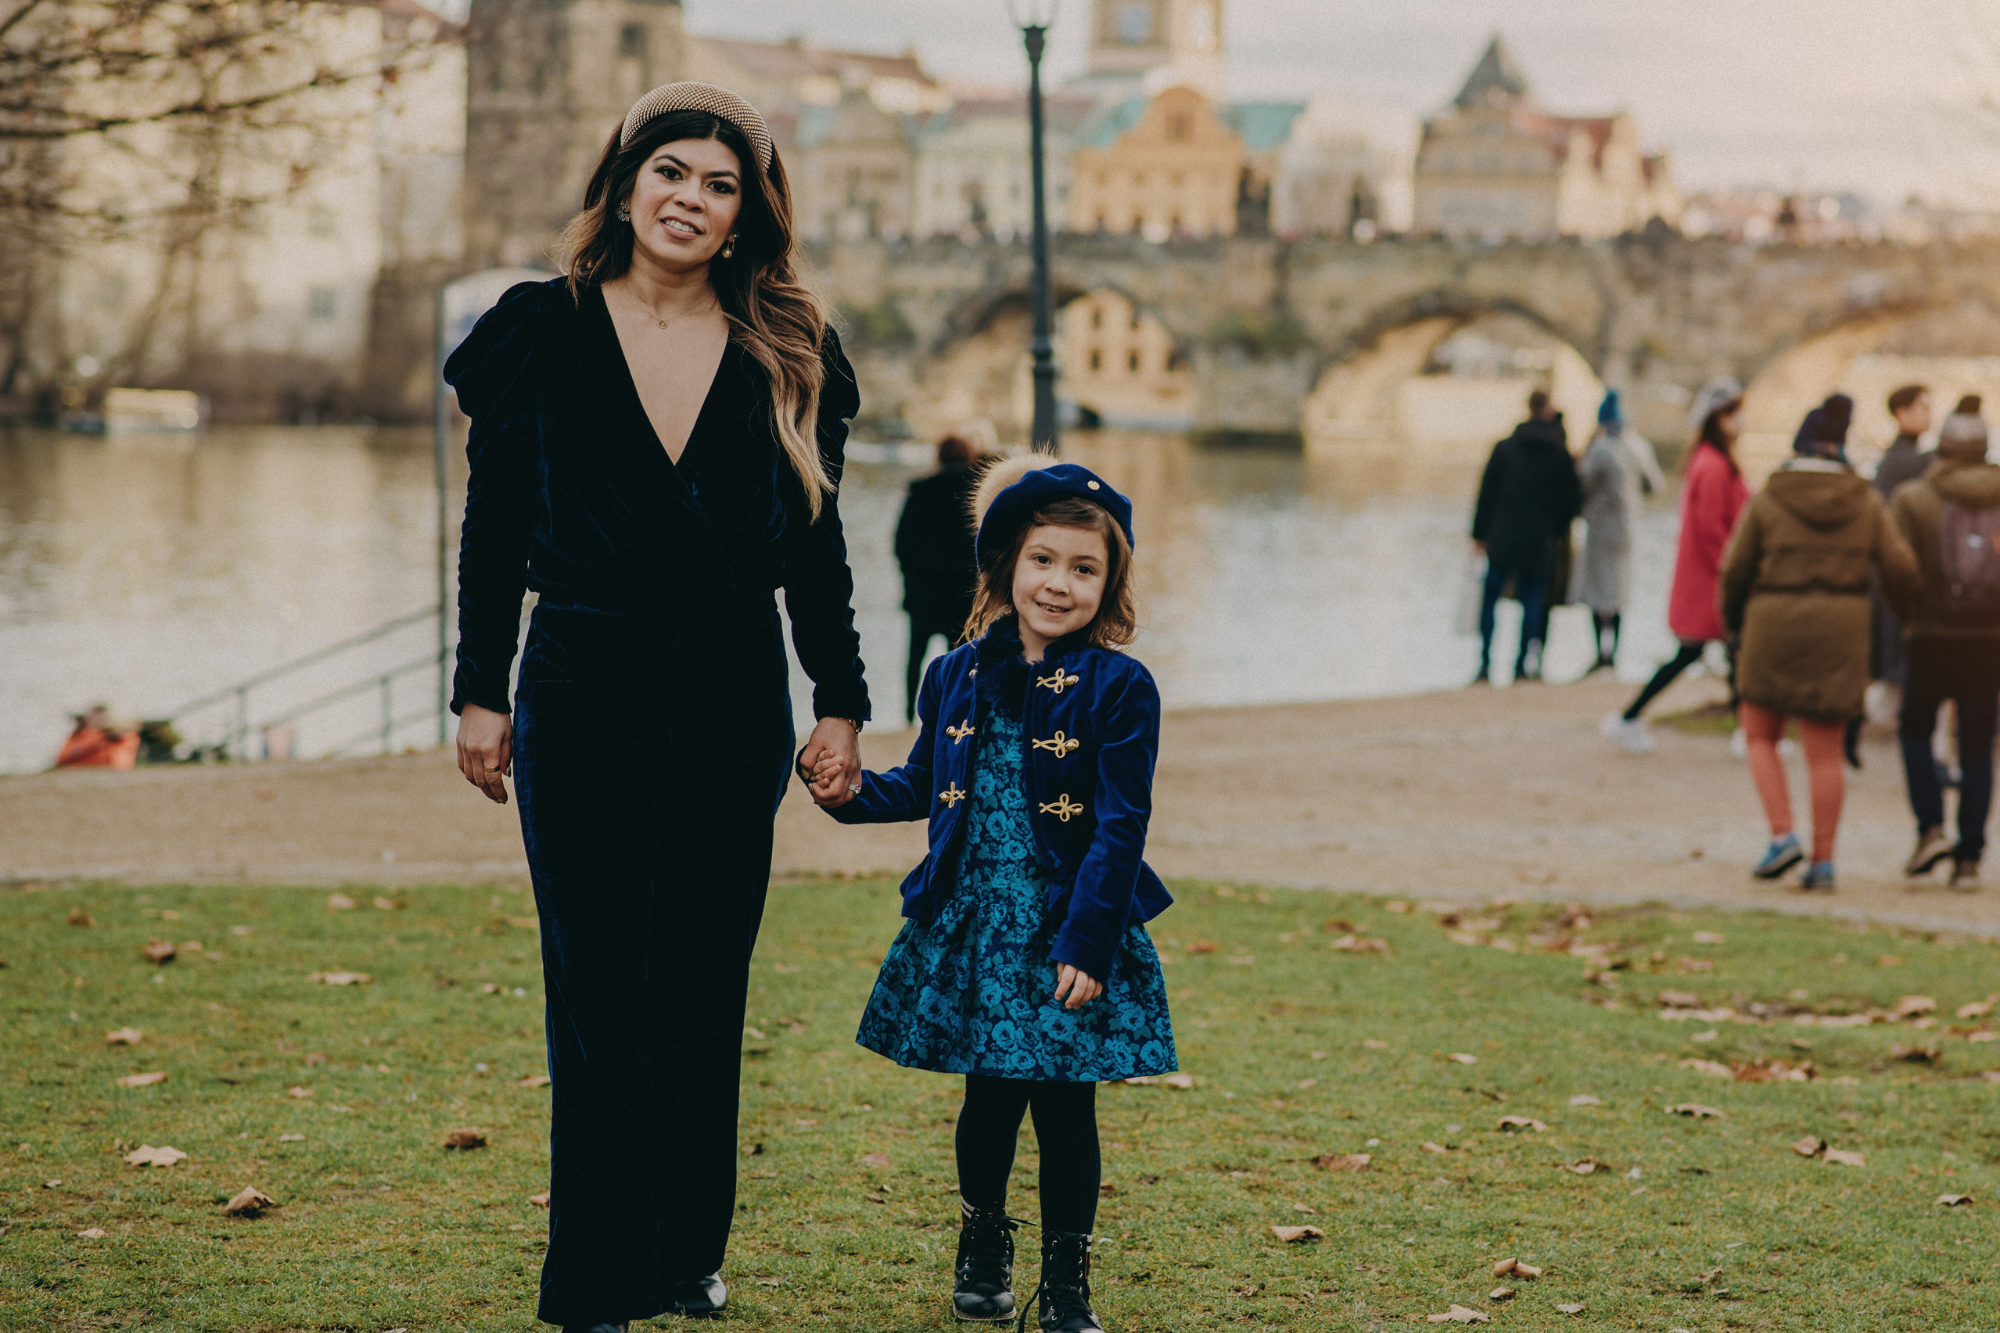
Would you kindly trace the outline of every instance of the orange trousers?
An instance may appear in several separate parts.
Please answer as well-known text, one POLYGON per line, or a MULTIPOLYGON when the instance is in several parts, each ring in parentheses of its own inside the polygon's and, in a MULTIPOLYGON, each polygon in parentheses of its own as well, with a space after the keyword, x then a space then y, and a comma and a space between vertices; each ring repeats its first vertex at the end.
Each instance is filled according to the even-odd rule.
MULTIPOLYGON (((1812 819, 1811 861, 1831 863, 1844 800, 1843 723, 1799 719, 1799 723, 1808 772, 1812 819)), ((1747 702, 1739 703, 1739 722, 1746 738, 1748 768, 1759 795, 1774 842, 1793 831, 1794 825, 1786 773, 1777 748, 1788 720, 1787 715, 1747 702)))

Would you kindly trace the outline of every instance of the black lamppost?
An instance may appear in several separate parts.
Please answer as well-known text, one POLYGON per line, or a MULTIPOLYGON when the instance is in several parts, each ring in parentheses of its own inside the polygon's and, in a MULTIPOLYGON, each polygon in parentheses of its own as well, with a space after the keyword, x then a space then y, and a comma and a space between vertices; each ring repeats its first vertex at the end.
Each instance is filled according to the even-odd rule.
POLYGON ((1033 331, 1031 349, 1033 360, 1034 400, 1031 445, 1038 452, 1058 453, 1055 386, 1056 372, 1052 352, 1052 311, 1045 190, 1043 101, 1040 68, 1047 34, 1057 14, 1057 0, 1008 0, 1009 16, 1023 35, 1030 66, 1029 105, 1032 194, 1032 281, 1033 331))

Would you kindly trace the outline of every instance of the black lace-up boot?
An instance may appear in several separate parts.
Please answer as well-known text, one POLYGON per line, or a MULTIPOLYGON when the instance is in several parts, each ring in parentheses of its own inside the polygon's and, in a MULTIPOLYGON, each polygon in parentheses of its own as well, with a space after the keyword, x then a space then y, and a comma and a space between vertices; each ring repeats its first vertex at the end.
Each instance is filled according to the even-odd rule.
POLYGON ((1014 1248, 1012 1232, 1021 1224, 1007 1216, 1004 1209, 977 1208, 961 1199, 962 1221, 955 1267, 955 1288, 952 1299, 953 1311, 959 1320, 983 1322, 1006 1321, 1014 1312, 1017 1304, 1012 1288, 1014 1248))
MULTIPOLYGON (((1044 1232, 1040 1281, 1036 1293, 1040 1303, 1039 1326, 1043 1333, 1103 1333, 1102 1327, 1090 1306, 1089 1267, 1092 1236, 1087 1233, 1052 1231, 1044 1232)), ((1025 1307, 1021 1313, 1021 1329, 1024 1333, 1028 1311, 1025 1307)))

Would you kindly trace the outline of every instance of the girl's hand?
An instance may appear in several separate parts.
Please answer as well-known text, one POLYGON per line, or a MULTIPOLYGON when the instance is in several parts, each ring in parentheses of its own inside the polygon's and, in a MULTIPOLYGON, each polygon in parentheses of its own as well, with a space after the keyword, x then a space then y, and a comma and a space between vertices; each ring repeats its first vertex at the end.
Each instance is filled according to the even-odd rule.
POLYGON ((851 801, 860 789, 862 769, 857 735, 853 726, 844 719, 828 717, 820 720, 808 740, 800 762, 813 776, 808 789, 815 804, 823 808, 835 808, 851 801))
POLYGON ((1068 994, 1064 1007, 1069 1010, 1076 1010, 1093 1001, 1103 993, 1104 987, 1102 983, 1070 964, 1059 963, 1057 969, 1058 978, 1054 998, 1060 1001, 1068 994))
POLYGON ((511 716, 466 703, 460 716, 456 744, 458 767, 467 780, 495 802, 504 805, 508 800, 507 789, 502 779, 511 774, 511 716))

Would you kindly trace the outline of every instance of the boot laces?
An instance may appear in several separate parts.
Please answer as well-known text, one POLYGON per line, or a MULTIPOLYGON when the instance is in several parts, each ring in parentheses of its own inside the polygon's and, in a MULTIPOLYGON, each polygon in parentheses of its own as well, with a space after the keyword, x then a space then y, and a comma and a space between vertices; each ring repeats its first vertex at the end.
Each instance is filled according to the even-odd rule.
POLYGON ((963 1219, 956 1276, 961 1286, 983 1280, 1003 1288, 1010 1284, 1012 1263, 1012 1232, 1031 1223, 1008 1216, 1003 1209, 978 1208, 962 1202, 963 1219))

